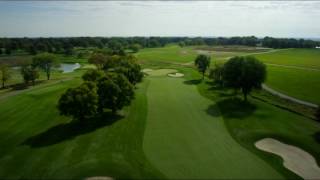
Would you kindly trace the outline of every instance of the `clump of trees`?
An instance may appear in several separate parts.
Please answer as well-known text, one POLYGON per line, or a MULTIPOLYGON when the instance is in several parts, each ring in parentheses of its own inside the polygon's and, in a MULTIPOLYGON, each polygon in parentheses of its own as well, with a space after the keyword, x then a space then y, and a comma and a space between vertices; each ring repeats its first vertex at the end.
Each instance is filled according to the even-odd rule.
POLYGON ((94 115, 101 115, 106 110, 110 110, 114 114, 125 106, 129 105, 134 97, 134 84, 142 81, 142 78, 140 70, 140 66, 133 57, 123 56, 118 56, 116 61, 114 56, 112 65, 111 67, 108 61, 105 61, 102 67, 108 67, 108 68, 89 70, 82 76, 84 83, 78 87, 69 89, 61 96, 58 104, 58 108, 61 115, 71 116, 75 119, 82 120, 94 115))
POLYGON ((240 57, 237 56, 232 58, 222 66, 215 67, 212 71, 211 69, 210 77, 215 81, 219 82, 218 84, 235 89, 236 91, 240 89, 243 94, 244 100, 247 101, 247 95, 254 89, 260 89, 262 84, 266 78, 266 66, 260 61, 255 58, 250 56, 240 57))
POLYGON ((11 75, 9 67, 5 64, 0 64, 0 77, 2 85, 2 88, 5 88, 5 82, 7 82, 11 77, 11 75))
POLYGON ((201 54, 197 56, 194 62, 196 67, 197 67, 198 71, 202 73, 202 79, 204 79, 204 76, 206 71, 210 65, 210 56, 205 55, 201 54))

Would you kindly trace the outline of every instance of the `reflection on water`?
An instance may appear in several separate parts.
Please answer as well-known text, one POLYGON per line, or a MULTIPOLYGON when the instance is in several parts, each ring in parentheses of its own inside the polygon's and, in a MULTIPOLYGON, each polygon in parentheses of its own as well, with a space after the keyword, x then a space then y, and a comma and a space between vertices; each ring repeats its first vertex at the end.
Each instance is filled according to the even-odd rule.
POLYGON ((60 70, 64 71, 62 72, 64 73, 68 73, 72 72, 77 69, 80 68, 80 64, 78 63, 62 63, 60 66, 60 70))

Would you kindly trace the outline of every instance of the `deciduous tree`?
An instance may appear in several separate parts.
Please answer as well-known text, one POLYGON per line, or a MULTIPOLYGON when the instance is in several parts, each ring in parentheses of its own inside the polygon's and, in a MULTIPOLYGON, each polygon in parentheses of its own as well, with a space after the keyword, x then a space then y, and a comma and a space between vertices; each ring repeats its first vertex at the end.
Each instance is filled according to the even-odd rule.
POLYGON ((202 73, 202 79, 204 79, 204 75, 206 71, 210 64, 210 57, 206 55, 201 54, 200 56, 199 54, 195 60, 195 65, 197 66, 198 70, 198 71, 202 73))
POLYGON ((58 102, 58 108, 60 112, 61 115, 71 116, 75 119, 80 120, 84 120, 85 118, 96 114, 98 106, 98 97, 95 84, 91 82, 86 82, 84 83, 78 87, 74 88, 69 88, 60 98, 58 102))
POLYGON ((0 64, 0 76, 2 84, 2 88, 5 88, 5 82, 10 79, 11 76, 10 69, 7 65, 3 64, 0 64))
POLYGON ((129 105, 134 96, 134 90, 133 86, 127 79, 123 74, 113 73, 107 73, 106 77, 100 79, 97 84, 98 88, 99 104, 99 111, 101 111, 105 108, 111 109, 113 113, 116 113, 116 111, 123 108, 124 106, 129 105))
POLYGON ((33 66, 39 67, 45 71, 47 76, 47 80, 51 79, 50 78, 51 72, 52 67, 59 64, 58 63, 57 58, 56 59, 55 55, 48 53, 41 53, 43 54, 39 54, 34 57, 32 62, 33 66))
POLYGON ((247 101, 247 96, 254 88, 259 89, 266 78, 266 69, 265 65, 254 57, 246 56, 248 57, 237 57, 231 58, 226 64, 225 62, 223 73, 223 80, 227 86, 237 89, 241 89, 244 96, 245 101, 247 101))

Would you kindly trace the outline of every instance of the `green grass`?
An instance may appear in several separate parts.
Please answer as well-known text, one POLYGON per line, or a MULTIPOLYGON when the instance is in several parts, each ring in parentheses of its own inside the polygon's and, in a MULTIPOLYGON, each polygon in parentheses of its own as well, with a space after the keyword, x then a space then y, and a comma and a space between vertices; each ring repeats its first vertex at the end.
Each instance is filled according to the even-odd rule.
POLYGON ((267 68, 268 75, 267 79, 266 84, 272 88, 278 91, 293 97, 311 102, 318 104, 320 104, 320 71, 314 71, 299 69, 288 68, 269 66, 267 68))
POLYGON ((131 106, 123 110, 121 118, 116 121, 109 118, 101 119, 89 119, 88 123, 81 124, 77 123, 72 123, 70 118, 59 116, 56 106, 59 96, 69 87, 75 87, 82 81, 78 78, 46 86, 40 85, 30 90, 20 94, 0 99, 0 178, 3 179, 58 179, 82 178, 90 176, 109 176, 119 178, 136 178, 134 179, 163 177, 161 173, 154 169, 146 159, 143 153, 142 146, 142 141, 145 125, 147 104, 146 91, 147 82, 140 84, 136 92, 136 97, 131 106))
POLYGON ((148 115, 145 135, 144 138, 144 148, 146 155, 152 164, 170 179, 200 178, 211 179, 224 179, 229 178, 246 179, 250 178, 257 179, 263 178, 272 179, 280 179, 284 177, 268 164, 238 144, 232 137, 225 126, 224 121, 215 102, 208 99, 200 95, 196 85, 199 81, 192 79, 187 81, 183 78, 157 77, 149 77, 150 82, 147 93, 148 101, 148 115))
POLYGON ((297 66, 303 67, 316 68, 320 69, 320 50, 318 49, 285 49, 287 50, 282 50, 270 53, 260 54, 254 56, 256 57, 264 62, 269 63, 284 65, 297 66))

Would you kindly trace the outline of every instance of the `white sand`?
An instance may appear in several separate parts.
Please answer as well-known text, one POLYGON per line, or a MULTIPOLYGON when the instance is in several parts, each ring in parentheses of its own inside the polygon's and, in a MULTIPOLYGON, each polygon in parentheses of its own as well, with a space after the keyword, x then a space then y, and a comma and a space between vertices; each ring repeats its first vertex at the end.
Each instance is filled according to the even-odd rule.
POLYGON ((86 180, 114 180, 114 178, 106 176, 95 176, 93 177, 88 177, 84 179, 86 180))
POLYGON ((169 73, 168 76, 171 77, 175 77, 175 78, 179 77, 183 77, 185 75, 181 73, 169 73))
POLYGON ((170 73, 175 73, 178 71, 174 69, 157 69, 155 70, 154 70, 146 72, 145 73, 151 76, 165 76, 170 73))
POLYGON ((146 68, 144 69, 140 72, 147 73, 153 71, 153 69, 150 69, 146 68))
POLYGON ((307 152, 297 147, 291 145, 285 144, 277 140, 270 138, 266 138, 256 142, 255 145, 258 149, 278 155, 282 157, 283 161, 283 165, 288 169, 300 176, 304 179, 320 179, 320 169, 316 162, 315 158, 307 152))

